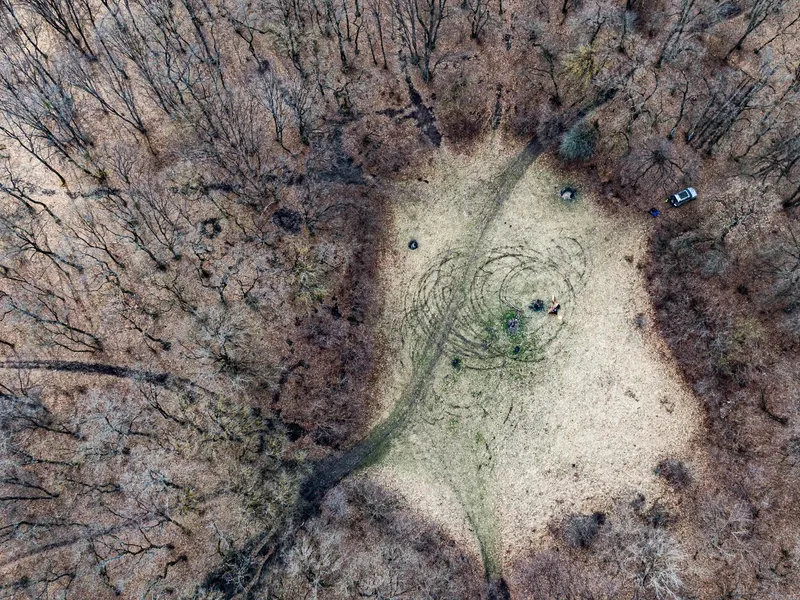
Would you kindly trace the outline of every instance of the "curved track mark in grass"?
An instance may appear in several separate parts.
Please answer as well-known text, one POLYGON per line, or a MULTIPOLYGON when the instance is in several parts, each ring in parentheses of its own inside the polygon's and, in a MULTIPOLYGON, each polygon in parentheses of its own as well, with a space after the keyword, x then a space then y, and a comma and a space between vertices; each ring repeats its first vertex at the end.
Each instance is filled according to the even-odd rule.
POLYGON ((445 352, 449 339, 463 307, 468 304, 471 286, 482 263, 478 264, 487 234, 496 217, 513 190, 528 168, 545 148, 534 138, 489 185, 485 212, 481 217, 479 234, 471 245, 461 252, 457 261, 445 266, 452 272, 447 285, 436 289, 439 305, 437 312, 442 316, 437 326, 426 330, 414 355, 414 366, 410 380, 401 397, 388 417, 373 429, 368 437, 343 454, 320 461, 303 485, 302 492, 308 511, 312 511, 326 492, 355 470, 372 462, 386 450, 388 444, 404 427, 412 410, 428 392, 434 371, 445 352))
MULTIPOLYGON (((577 289, 583 282, 586 269, 586 259, 583 247, 577 240, 569 238, 561 241, 552 241, 546 251, 538 251, 524 247, 496 248, 486 253, 482 263, 473 269, 464 304, 459 311, 445 345, 447 352, 458 360, 458 368, 485 370, 500 368, 515 362, 529 363, 543 360, 545 352, 562 330, 560 322, 542 311, 536 312, 529 307, 537 298, 549 298, 554 294, 566 308, 572 305, 577 289)), ((420 340, 412 350, 412 360, 416 363, 417 352, 424 351, 425 341, 436 334, 450 309, 450 296, 460 285, 469 265, 464 264, 465 251, 446 251, 413 287, 417 290, 410 298, 401 327, 404 332, 402 339, 420 340)))

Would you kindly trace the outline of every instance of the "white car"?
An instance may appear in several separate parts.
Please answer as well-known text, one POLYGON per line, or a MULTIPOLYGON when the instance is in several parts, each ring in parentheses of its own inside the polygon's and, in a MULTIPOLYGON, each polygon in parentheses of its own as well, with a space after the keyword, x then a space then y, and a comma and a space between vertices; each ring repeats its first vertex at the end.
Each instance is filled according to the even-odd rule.
POLYGON ((668 200, 674 207, 678 207, 692 200, 696 199, 698 195, 696 191, 693 187, 690 187, 670 196, 668 200))

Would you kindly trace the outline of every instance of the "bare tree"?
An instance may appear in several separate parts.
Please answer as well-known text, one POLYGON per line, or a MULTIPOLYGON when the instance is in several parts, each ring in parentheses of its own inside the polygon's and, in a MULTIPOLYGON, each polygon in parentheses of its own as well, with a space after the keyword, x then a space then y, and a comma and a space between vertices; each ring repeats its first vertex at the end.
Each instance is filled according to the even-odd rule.
POLYGON ((292 112, 294 123, 297 129, 301 142, 307 146, 309 143, 309 135, 312 133, 315 95, 312 87, 306 79, 300 77, 292 79, 285 87, 285 100, 292 112))
POLYGON ((116 57, 117 65, 122 58, 130 61, 135 67, 151 97, 170 117, 175 118, 186 116, 189 91, 198 84, 202 72, 203 54, 200 45, 195 43, 189 17, 178 9, 176 4, 161 1, 143 7, 134 2, 126 2, 118 8, 109 12, 111 18, 100 32, 107 57, 116 57))
POLYGON ((628 159, 629 167, 625 172, 625 181, 637 188, 648 193, 665 197, 678 185, 682 184, 686 176, 686 166, 677 154, 672 144, 667 141, 654 139, 631 152, 628 159))
POLYGON ((19 3, 36 14, 59 35, 83 55, 92 60, 97 57, 90 41, 93 37, 93 31, 96 25, 94 4, 86 0, 23 0, 19 3))
POLYGON ((54 69, 35 43, 28 42, 29 38, 12 32, 0 46, 0 55, 4 59, 0 72, 0 99, 3 103, 3 109, 0 115, 0 132, 15 140, 36 159, 64 182, 63 177, 49 159, 50 152, 56 152, 61 159, 90 175, 96 175, 98 168, 93 164, 92 149, 94 142, 82 122, 74 95, 59 71, 54 69))
POLYGON ((284 148, 283 136, 285 127, 289 119, 289 107, 286 102, 286 93, 280 80, 277 75, 273 70, 265 72, 260 82, 263 93, 262 99, 272 119, 276 141, 284 148))
POLYGON ((227 0, 225 4, 226 15, 234 27, 234 32, 248 44, 248 49, 261 65, 265 60, 256 49, 256 34, 265 36, 276 43, 281 50, 289 59, 298 72, 304 73, 302 58, 303 42, 307 20, 303 10, 303 3, 296 0, 227 0))
MULTIPOLYGON (((228 92, 197 98, 198 113, 193 120, 193 126, 213 162, 232 189, 236 191, 245 202, 262 208, 272 203, 281 185, 281 171, 279 161, 273 161, 273 150, 266 124, 272 115, 265 110, 264 102, 253 96, 251 90, 244 90, 238 93, 228 92)), ((287 92, 286 101, 292 110, 300 110, 298 121, 301 137, 306 144, 311 111, 310 96, 296 97, 287 92)), ((276 105, 282 135, 282 106, 276 105)))
POLYGON ((638 593, 647 590, 652 592, 657 599, 671 598, 677 600, 683 584, 680 574, 681 564, 685 561, 685 557, 676 542, 662 529, 651 529, 638 536, 627 548, 627 555, 625 561, 631 571, 635 586, 638 593))
POLYGON ((752 175, 759 178, 764 182, 770 178, 781 184, 784 180, 794 180, 795 170, 800 164, 800 143, 796 126, 782 130, 775 136, 753 157, 751 171, 752 175))
POLYGON ((743 72, 732 73, 732 81, 727 82, 725 76, 711 83, 707 82, 708 92, 706 104, 703 110, 695 119, 686 137, 689 144, 697 150, 702 150, 709 156, 718 143, 729 134, 733 127, 752 106, 758 94, 768 82, 767 76, 756 79, 743 72))
POLYGON ((784 5, 784 0, 755 0, 750 11, 750 15, 745 30, 734 46, 730 49, 726 56, 726 60, 734 52, 740 50, 745 40, 765 22, 769 16, 776 13, 784 5))
POLYGON ((740 559, 747 553, 746 542, 753 534, 754 522, 754 508, 744 501, 719 495, 704 500, 700 507, 700 521, 707 536, 707 542, 715 552, 728 559, 740 559))
POLYGON ((661 68, 664 60, 673 61, 685 50, 684 39, 691 29, 692 25, 703 13, 702 9, 697 6, 697 0, 679 0, 678 4, 675 8, 675 14, 677 18, 671 20, 672 24, 666 38, 663 43, 656 62, 656 68, 661 68))
POLYGON ((686 115, 687 106, 690 99, 689 91, 690 85, 689 78, 683 70, 678 71, 683 79, 680 89, 677 84, 674 83, 670 93, 673 94, 679 89, 681 93, 678 114, 674 117, 675 120, 667 136, 667 140, 673 140, 677 130, 686 115))
POLYGON ((0 154, 0 192, 20 203, 32 214, 35 214, 41 210, 45 211, 53 220, 54 223, 60 223, 60 218, 55 215, 48 204, 36 198, 37 187, 22 179, 12 167, 10 157, 0 154))
MULTIPOLYGON (((377 30, 382 59, 383 68, 386 69, 388 68, 386 53, 386 48, 384 38, 384 30, 383 25, 385 0, 366 0, 370 13, 371 14, 377 30)), ((373 61, 374 59, 374 52, 373 54, 373 61)))
POLYGON ((551 96, 551 100, 557 107, 562 104, 562 97, 559 84, 559 69, 560 63, 556 54, 544 45, 534 42, 534 47, 538 48, 539 51, 537 55, 543 62, 545 66, 532 65, 531 70, 545 75, 553 89, 551 96))
POLYGON ((472 39, 480 40, 489 21, 490 17, 489 0, 464 0, 462 6, 467 12, 469 18, 470 28, 470 35, 472 39))
POLYGON ((431 65, 432 55, 435 50, 442 22, 447 15, 446 8, 446 0, 391 0, 401 42, 412 64, 418 67, 421 73, 423 81, 429 82, 432 78, 436 64, 431 65))
POLYGON ((75 298, 64 290, 39 281, 28 281, 24 274, 6 267, 2 274, 3 284, 11 284, 15 287, 6 291, 0 290, 0 302, 4 309, 4 318, 10 324, 18 324, 28 332, 31 337, 44 347, 53 347, 67 352, 80 354, 101 352, 105 346, 100 336, 91 330, 94 324, 83 322, 84 318, 74 313, 75 298))
POLYGON ((754 52, 758 54, 773 43, 776 40, 791 34, 791 30, 800 22, 800 14, 797 14, 794 18, 785 25, 781 24, 778 28, 777 32, 770 38, 764 41, 754 52))
MULTIPOLYGON (((4 241, 3 251, 7 257, 13 256, 18 259, 27 260, 34 258, 44 258, 64 274, 68 275, 67 267, 79 273, 83 271, 83 267, 67 252, 54 250, 49 240, 47 226, 50 221, 41 214, 31 210, 27 203, 16 203, 10 206, 0 206, 0 235, 4 241)), ((18 194, 10 194, 10 197, 17 199, 18 194)))
POLYGON ((349 30, 350 28, 349 19, 349 15, 346 2, 335 0, 321 0, 324 8, 325 21, 327 25, 327 31, 331 30, 335 33, 342 70, 346 69, 348 65, 348 61, 345 49, 345 39, 350 40, 349 30), (347 28, 346 34, 342 29, 342 20, 347 28))

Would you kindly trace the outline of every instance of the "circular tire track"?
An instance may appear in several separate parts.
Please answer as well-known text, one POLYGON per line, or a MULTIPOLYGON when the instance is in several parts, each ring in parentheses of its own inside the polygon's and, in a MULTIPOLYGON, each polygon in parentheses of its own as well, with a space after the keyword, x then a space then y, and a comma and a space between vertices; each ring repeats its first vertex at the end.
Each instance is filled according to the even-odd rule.
POLYGON ((551 242, 543 251, 524 246, 495 248, 485 253, 467 281, 464 276, 469 258, 468 252, 460 249, 447 252, 437 258, 414 286, 417 291, 409 297, 402 324, 404 340, 413 340, 412 361, 418 356, 422 344, 454 317, 447 312, 457 310, 444 351, 460 361, 460 367, 471 369, 497 369, 514 362, 535 362, 542 359, 562 330, 561 322, 545 311, 537 312, 530 308, 534 301, 543 299, 548 305, 554 295, 562 305, 562 314, 568 314, 585 275, 587 258, 578 240, 569 238, 551 242), (451 300, 461 286, 466 286, 465 303, 454 308, 451 300), (511 316, 519 321, 519 329, 512 332, 504 317, 511 316))
POLYGON ((437 454, 446 455, 453 450, 443 438, 441 447, 436 441, 443 429, 471 447, 473 476, 484 470, 491 471, 494 465, 494 455, 518 425, 521 412, 512 395, 495 392, 496 387, 490 384, 484 389, 463 390, 455 396, 446 389, 456 381, 460 369, 492 371, 491 377, 517 377, 519 372, 499 372, 505 366, 532 364, 557 351, 554 343, 564 329, 560 320, 543 310, 534 310, 535 301, 543 300, 549 308, 552 295, 556 296, 562 307, 559 314, 568 316, 587 273, 587 257, 581 244, 572 237, 549 242, 541 251, 525 246, 498 247, 480 254, 466 281, 464 277, 468 264, 467 252, 461 249, 446 252, 436 258, 414 286, 417 291, 408 297, 402 325, 403 340, 411 340, 412 361, 423 351, 420 341, 437 334, 440 324, 452 320, 452 326, 443 351, 450 365, 457 357, 458 367, 453 367, 453 377, 435 382, 428 397, 419 406, 421 420, 428 428, 428 436, 437 454), (503 327, 503 315, 518 315, 522 323, 519 335, 509 338, 503 327), (454 307, 450 299, 461 291, 464 300, 459 307, 454 307), (518 345, 525 348, 518 353, 508 350, 518 345), (472 439, 478 430, 479 439, 472 439))

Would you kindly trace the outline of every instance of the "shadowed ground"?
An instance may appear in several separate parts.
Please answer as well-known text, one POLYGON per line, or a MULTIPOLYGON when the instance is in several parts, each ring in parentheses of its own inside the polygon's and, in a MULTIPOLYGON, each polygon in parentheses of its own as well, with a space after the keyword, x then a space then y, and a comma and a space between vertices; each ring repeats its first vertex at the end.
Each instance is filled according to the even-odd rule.
POLYGON ((470 247, 466 259, 462 261, 453 287, 448 290, 444 305, 440 308, 439 325, 425 337, 415 359, 414 372, 404 394, 387 419, 374 428, 369 436, 344 454, 319 463, 314 470, 303 491, 305 498, 313 502, 358 467, 370 461, 371 457, 383 450, 386 443, 396 436, 408 419, 408 414, 427 393, 435 369, 442 357, 454 325, 469 296, 470 284, 473 280, 479 267, 477 259, 484 250, 483 244, 486 233, 516 184, 528 168, 543 150, 542 145, 534 139, 510 163, 487 190, 482 190, 486 195, 486 209, 478 235, 470 247))
MULTIPOLYGON (((425 333, 415 351, 413 372, 404 392, 387 418, 374 428, 367 438, 342 455, 320 462, 304 486, 303 497, 312 508, 326 492, 355 470, 376 460, 386 449, 388 444, 400 434, 408 423, 410 415, 428 394, 435 370, 442 360, 460 314, 469 304, 471 287, 483 264, 479 259, 485 251, 484 245, 486 235, 515 186, 528 168, 542 152, 543 147, 538 140, 532 140, 485 189, 473 191, 475 195, 484 198, 485 209, 480 218, 477 236, 461 252, 461 259, 451 274, 448 285, 441 294, 435 317, 437 325, 425 333)), ((500 573, 487 564, 487 574, 492 578, 500 573)), ((492 585, 504 590, 504 584, 497 582, 492 585)))

